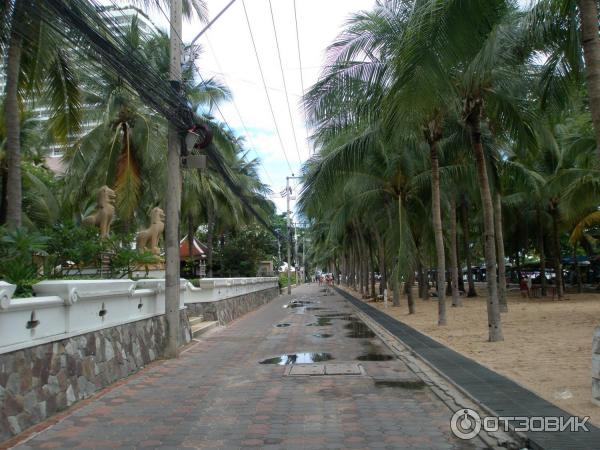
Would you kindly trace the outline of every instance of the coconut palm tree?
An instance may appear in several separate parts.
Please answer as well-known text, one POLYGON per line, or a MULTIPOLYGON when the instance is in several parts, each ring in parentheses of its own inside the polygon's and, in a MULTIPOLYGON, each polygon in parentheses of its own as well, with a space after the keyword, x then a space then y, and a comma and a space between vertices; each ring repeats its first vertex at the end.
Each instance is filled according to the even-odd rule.
MULTIPOLYGON (((11 228, 20 227, 22 210, 21 153, 19 125, 20 105, 24 104, 23 100, 36 100, 46 103, 52 112, 50 122, 50 127, 58 140, 66 143, 69 134, 78 133, 80 121, 80 98, 77 81, 71 60, 72 55, 66 51, 65 36, 49 25, 61 20, 61 17, 49 17, 35 13, 42 10, 48 12, 42 0, 25 1, 16 0, 0 3, 0 47, 6 56, 5 68, 6 72, 6 90, 4 102, 5 113, 7 168, 7 223, 11 228)), ((195 13, 202 18, 206 17, 205 3, 201 0, 183 0, 184 12, 188 18, 195 13)), ((161 2, 166 8, 168 2, 161 0, 136 0, 143 6, 156 6, 161 2)), ((133 183, 130 170, 127 174, 123 174, 124 182, 133 183)), ((101 22, 101 18, 97 16, 97 22, 101 22)))

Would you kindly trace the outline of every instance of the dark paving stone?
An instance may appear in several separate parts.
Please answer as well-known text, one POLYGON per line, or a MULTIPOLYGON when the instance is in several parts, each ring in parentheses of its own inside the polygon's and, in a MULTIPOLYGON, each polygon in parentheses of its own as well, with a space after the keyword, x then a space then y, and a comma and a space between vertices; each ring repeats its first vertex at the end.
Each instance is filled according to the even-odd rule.
MULTIPOLYGON (((440 343, 345 292, 336 288, 336 291, 357 308, 390 332, 467 392, 500 415, 512 417, 525 416, 547 416, 568 418, 572 416, 563 410, 507 378, 452 350, 440 343)), ((586 424, 590 432, 534 432, 527 435, 533 448, 542 448, 548 450, 579 449, 577 450, 590 449, 595 450, 600 448, 600 429, 590 424, 586 424)))

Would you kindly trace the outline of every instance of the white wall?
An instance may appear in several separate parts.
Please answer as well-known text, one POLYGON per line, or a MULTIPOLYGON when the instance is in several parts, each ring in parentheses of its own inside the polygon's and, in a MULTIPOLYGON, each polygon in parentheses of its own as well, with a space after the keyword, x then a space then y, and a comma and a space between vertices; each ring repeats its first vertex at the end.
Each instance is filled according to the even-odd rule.
MULTIPOLYGON (((128 280, 53 280, 43 281, 33 286, 35 297, 23 298, 12 298, 16 286, 0 281, 0 354, 38 345, 94 331, 165 314, 165 279, 145 279, 136 281, 128 280)), ((180 309, 184 309, 186 304, 202 302, 212 302, 249 293, 272 288, 278 285, 276 277, 259 278, 204 279, 200 281, 200 288, 196 288, 185 280, 181 280, 180 309)))
POLYGON ((256 277, 254 278, 209 278, 201 279, 199 288, 194 287, 191 283, 187 283, 188 290, 185 299, 186 304, 209 302, 214 302, 250 293, 273 288, 278 286, 278 277, 256 277))
MULTIPOLYGON (((36 297, 22 298, 12 298, 16 286, 0 281, 0 354, 114 326, 162 315, 165 311, 164 280, 145 280, 137 283, 130 280, 50 280, 41 282, 33 286, 36 297)), ((184 309, 186 282, 182 279, 180 308, 184 309)))

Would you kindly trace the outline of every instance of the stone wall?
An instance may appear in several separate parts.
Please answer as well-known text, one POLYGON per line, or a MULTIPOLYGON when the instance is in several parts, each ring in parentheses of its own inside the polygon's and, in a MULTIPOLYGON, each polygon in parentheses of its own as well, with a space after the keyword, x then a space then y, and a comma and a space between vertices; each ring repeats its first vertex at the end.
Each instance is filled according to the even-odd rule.
MULTIPOLYGON (((167 333, 165 315, 154 317, 83 334, 65 339, 7 353, 0 354, 0 438, 1 442, 81 400, 87 398, 118 380, 136 372, 149 363, 161 357, 165 348, 167 333)), ((186 313, 183 309, 180 313, 182 334, 180 338, 180 345, 191 341, 190 328, 186 313)))
POLYGON ((186 303, 189 315, 203 315, 205 320, 218 321, 220 325, 224 325, 245 314, 254 310, 276 298, 279 294, 279 287, 272 287, 271 288, 249 293, 221 300, 210 302, 186 303))
POLYGON ((600 326, 595 329, 593 338, 592 361, 592 400, 596 405, 600 406, 600 326))

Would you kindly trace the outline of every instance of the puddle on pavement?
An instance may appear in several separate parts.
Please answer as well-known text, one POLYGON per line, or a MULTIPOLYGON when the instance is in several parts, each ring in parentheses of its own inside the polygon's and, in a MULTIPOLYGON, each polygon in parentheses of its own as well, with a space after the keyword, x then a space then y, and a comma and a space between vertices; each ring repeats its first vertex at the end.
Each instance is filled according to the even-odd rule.
POLYGON ((330 326, 331 324, 331 319, 329 318, 318 317, 316 322, 310 323, 305 326, 330 326))
POLYGON ((318 334, 313 334, 314 337, 321 338, 329 338, 333 336, 332 334, 322 333, 316 333, 318 334))
POLYGON ((306 352, 304 353, 298 353, 282 355, 277 357, 265 359, 259 362, 261 364, 286 365, 295 364, 303 364, 327 361, 334 359, 330 353, 316 352, 312 353, 306 352))
POLYGON ((388 361, 396 358, 393 357, 395 356, 385 354, 373 353, 368 353, 370 354, 361 355, 356 358, 356 360, 363 361, 388 361))
POLYGON ((310 306, 312 307, 306 307, 306 311, 311 311, 322 310, 325 308, 319 307, 314 307, 310 306))
POLYGON ((313 304, 313 301, 297 300, 292 300, 287 304, 282 307, 285 308, 298 308, 305 307, 308 305, 313 304))
POLYGON ((281 323, 274 326, 280 328, 288 327, 292 324, 288 323, 281 323))
POLYGON ((376 337, 375 333, 369 329, 365 323, 359 320, 353 321, 343 326, 350 332, 346 334, 346 337, 353 338, 363 338, 370 339, 376 337))

